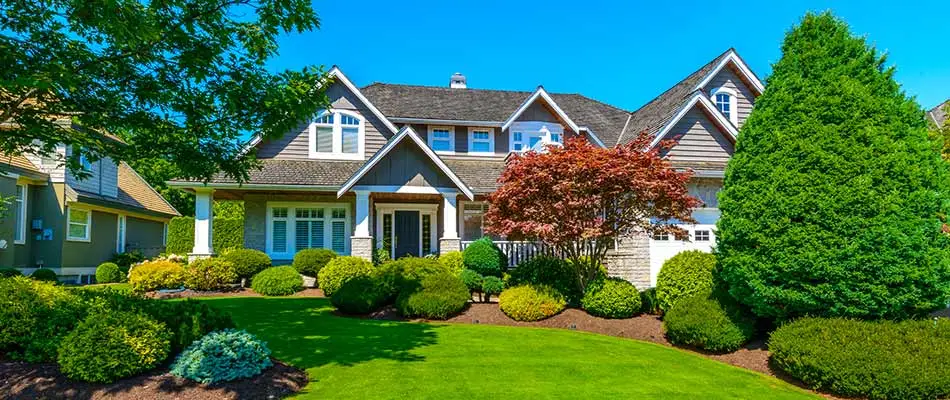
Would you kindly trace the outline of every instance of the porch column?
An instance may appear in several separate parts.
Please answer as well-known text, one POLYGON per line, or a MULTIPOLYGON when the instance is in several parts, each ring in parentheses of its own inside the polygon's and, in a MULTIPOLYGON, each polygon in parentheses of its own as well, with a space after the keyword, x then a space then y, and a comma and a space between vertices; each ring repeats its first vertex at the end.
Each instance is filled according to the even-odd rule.
POLYGON ((458 217, 457 206, 457 195, 456 191, 451 193, 442 193, 443 197, 443 218, 442 222, 443 230, 443 235, 440 239, 439 246, 440 255, 453 251, 459 251, 461 248, 461 241, 458 235, 457 226, 458 217))
POLYGON ((200 188, 195 190, 195 201, 194 246, 191 254, 189 254, 189 260, 211 257, 213 254, 213 245, 212 241, 213 233, 213 213, 212 209, 213 201, 213 189, 205 188, 200 188))
POLYGON ((369 198, 371 191, 354 191, 356 195, 356 206, 355 215, 356 225, 354 234, 351 238, 351 255, 363 258, 367 260, 372 260, 373 246, 373 238, 370 234, 369 228, 370 222, 370 206, 369 198))

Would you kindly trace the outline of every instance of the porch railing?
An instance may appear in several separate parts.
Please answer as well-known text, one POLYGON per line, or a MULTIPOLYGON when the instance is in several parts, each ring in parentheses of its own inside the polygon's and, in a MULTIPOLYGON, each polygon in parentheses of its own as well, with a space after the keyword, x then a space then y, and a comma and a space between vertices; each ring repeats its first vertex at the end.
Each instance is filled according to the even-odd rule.
MULTIPOLYGON (((553 247, 540 242, 522 241, 493 241, 502 251, 507 256, 508 268, 513 268, 520 263, 541 255, 555 255, 555 250, 553 247)), ((461 241, 461 248, 463 250, 474 241, 461 241)))

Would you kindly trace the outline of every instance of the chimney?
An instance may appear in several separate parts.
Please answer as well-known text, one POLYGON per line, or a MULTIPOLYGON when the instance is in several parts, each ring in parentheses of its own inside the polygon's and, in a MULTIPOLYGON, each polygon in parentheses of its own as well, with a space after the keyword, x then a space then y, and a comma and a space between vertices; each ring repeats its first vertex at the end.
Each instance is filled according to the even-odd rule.
POLYGON ((460 73, 456 72, 451 76, 450 81, 450 88, 455 89, 463 89, 467 88, 466 81, 466 77, 460 73))

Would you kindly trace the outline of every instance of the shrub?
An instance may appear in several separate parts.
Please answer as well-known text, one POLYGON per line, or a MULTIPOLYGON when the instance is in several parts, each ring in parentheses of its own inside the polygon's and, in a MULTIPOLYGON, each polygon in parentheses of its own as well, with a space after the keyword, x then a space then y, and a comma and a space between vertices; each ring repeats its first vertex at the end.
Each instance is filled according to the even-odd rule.
POLYGON ((481 292, 485 295, 484 299, 487 303, 492 295, 499 295, 504 289, 505 285, 504 281, 500 278, 492 276, 484 277, 482 285, 481 292))
POLYGON ((506 260, 502 257, 502 253, 488 237, 483 237, 470 244, 463 252, 463 262, 465 267, 479 273, 484 276, 501 276, 503 271, 507 267, 506 260))
POLYGON ((452 251, 440 255, 438 258, 439 263, 449 271, 458 275, 465 269, 464 261, 463 257, 463 253, 459 251, 452 251))
POLYGON ((182 265, 169 261, 152 261, 138 265, 131 269, 129 277, 129 283, 133 290, 139 292, 144 292, 162 289, 180 288, 184 283, 185 272, 182 265))
POLYGON ((67 377, 78 380, 101 383, 108 383, 146 371, 156 367, 168 357, 170 348, 169 343, 171 334, 167 332, 164 325, 144 315, 127 312, 110 312, 102 314, 94 314, 87 317, 71 332, 62 340, 57 360, 61 370, 67 377))
POLYGON ((23 274, 19 270, 14 268, 4 267, 5 268, 0 268, 0 278, 9 277, 22 276, 23 274))
POLYGON ((803 318, 782 326, 772 333, 768 344, 772 360, 776 366, 815 389, 824 389, 846 397, 866 397, 872 399, 925 399, 946 398, 950 393, 950 374, 946 367, 950 362, 950 321, 944 318, 934 321, 864 321, 839 318, 803 318))
POLYGON ((359 257, 351 256, 341 256, 333 259, 318 273, 318 284, 326 296, 330 296, 348 280, 360 276, 368 276, 374 274, 374 269, 371 262, 359 257))
POLYGON ((110 262, 106 262, 99 265, 96 270, 96 282, 101 284, 112 283, 117 283, 122 281, 124 277, 120 268, 117 264, 110 262))
POLYGON ((565 260, 549 256, 540 256, 521 263, 509 273, 508 285, 512 287, 523 285, 547 285, 558 291, 572 305, 578 305, 582 294, 577 282, 577 274, 565 260))
POLYGON ((381 279, 381 283, 389 293, 390 296, 396 296, 400 291, 407 290, 412 290, 419 285, 424 278, 432 275, 449 272, 450 271, 435 259, 414 257, 406 257, 384 264, 377 272, 381 279))
POLYGON ((292 267, 286 266, 268 268, 262 271, 253 277, 251 283, 251 289, 260 294, 267 296, 281 296, 293 294, 303 289, 303 279, 297 271, 292 267))
POLYGON ((238 279, 248 279, 267 268, 271 266, 272 262, 270 257, 265 253, 261 251, 253 249, 234 249, 223 254, 221 258, 231 263, 238 279))
POLYGON ((221 258, 208 258, 196 260, 185 268, 185 285, 192 290, 205 291, 218 290, 237 280, 238 276, 235 272, 233 264, 221 258))
POLYGON ((644 313, 654 315, 658 315, 661 313, 656 296, 656 290, 654 286, 645 290, 640 293, 642 307, 641 310, 644 313))
MULTIPOLYGON (((219 251, 242 248, 244 241, 244 218, 228 218, 214 217, 212 223, 212 239, 215 249, 219 251)), ((186 254, 191 252, 194 246, 194 217, 175 217, 170 220, 168 228, 166 247, 166 252, 174 254, 186 254)))
POLYGON ((616 278, 606 278, 593 282, 587 289, 581 302, 585 310, 592 315, 605 318, 630 318, 641 310, 641 301, 640 294, 634 285, 624 279, 616 278))
POLYGON ((330 249, 315 248, 311 249, 305 249, 300 251, 295 254, 292 265, 300 274, 311 277, 317 277, 320 270, 326 266, 330 261, 338 256, 337 253, 330 249))
POLYGON ((392 260, 390 256, 390 247, 384 245, 382 248, 378 248, 373 251, 372 262, 374 266, 379 266, 384 264, 392 260))
POLYGON ((330 298, 331 303, 341 311, 345 313, 354 314, 365 314, 376 310, 383 305, 388 296, 388 294, 382 285, 379 278, 374 276, 359 276, 345 282, 330 298))
POLYGON ((418 287, 414 290, 403 290, 396 302, 397 309, 404 315, 410 317, 420 317, 428 319, 446 319, 462 311, 467 303, 471 299, 471 295, 464 283, 455 275, 449 272, 444 272, 430 275, 422 279, 418 287))
POLYGON ((697 250, 690 250, 681 252, 664 262, 657 276, 656 294, 659 306, 664 312, 668 312, 678 300, 689 296, 693 294, 711 290, 714 283, 713 277, 716 261, 715 255, 697 250))
POLYGON ((478 292, 482 290, 483 283, 484 277, 476 272, 469 269, 464 269, 459 275, 460 278, 469 290, 471 292, 478 292))
POLYGON ((664 329, 670 342, 675 344, 692 346, 714 352, 730 352, 738 349, 752 338, 755 332, 755 320, 741 309, 729 295, 718 291, 714 292, 708 290, 682 299, 664 315, 664 329))
POLYGON ((563 296, 552 287, 544 285, 521 285, 504 290, 499 297, 499 306, 502 311, 511 318, 517 321, 535 321, 545 319, 555 315, 563 310, 567 304, 563 296))
POLYGON ((53 270, 45 268, 39 268, 33 272, 30 276, 32 279, 40 281, 56 283, 58 282, 58 276, 53 270))
POLYGON ((85 310, 82 300, 74 291, 45 282, 36 281, 23 277, 0 278, 0 354, 5 353, 11 358, 25 360, 31 362, 47 362, 55 360, 57 347, 62 339, 84 316, 85 310))
POLYGON ((113 255, 111 261, 120 267, 128 268, 133 265, 145 261, 146 259, 143 253, 137 250, 134 250, 130 252, 117 253, 113 255))
POLYGON ((272 365, 270 358, 271 352, 264 343, 251 334, 241 330, 226 329, 221 331, 211 332, 193 343, 177 357, 170 369, 171 374, 205 384, 230 381, 258 376, 264 370, 272 365))

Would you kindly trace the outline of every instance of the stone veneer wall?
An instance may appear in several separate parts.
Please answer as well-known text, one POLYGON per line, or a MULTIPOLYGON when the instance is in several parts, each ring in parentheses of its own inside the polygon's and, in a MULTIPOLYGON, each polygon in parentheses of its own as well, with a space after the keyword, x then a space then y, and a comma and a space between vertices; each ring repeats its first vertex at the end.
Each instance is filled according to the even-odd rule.
POLYGON ((606 262, 606 266, 608 271, 608 275, 615 277, 619 277, 629 281, 635 285, 639 290, 643 290, 651 286, 650 271, 650 260, 649 237, 646 233, 642 233, 637 235, 623 238, 616 250, 608 252, 606 262))

